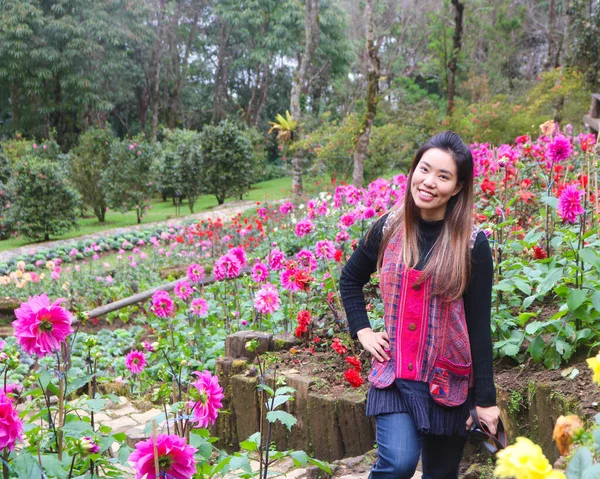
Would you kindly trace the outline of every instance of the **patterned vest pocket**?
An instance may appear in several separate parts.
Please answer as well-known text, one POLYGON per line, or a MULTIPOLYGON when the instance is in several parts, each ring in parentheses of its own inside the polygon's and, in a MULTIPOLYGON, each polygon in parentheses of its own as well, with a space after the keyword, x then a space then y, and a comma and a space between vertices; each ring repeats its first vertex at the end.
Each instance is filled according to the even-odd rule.
POLYGON ((440 405, 452 407, 463 404, 467 400, 471 369, 471 363, 464 365, 458 365, 443 357, 439 356, 436 360, 433 370, 433 376, 430 382, 430 394, 434 401, 440 405))
POLYGON ((386 388, 394 382, 395 378, 395 363, 393 359, 382 362, 378 361, 373 358, 372 361, 372 367, 367 380, 376 388, 386 388))

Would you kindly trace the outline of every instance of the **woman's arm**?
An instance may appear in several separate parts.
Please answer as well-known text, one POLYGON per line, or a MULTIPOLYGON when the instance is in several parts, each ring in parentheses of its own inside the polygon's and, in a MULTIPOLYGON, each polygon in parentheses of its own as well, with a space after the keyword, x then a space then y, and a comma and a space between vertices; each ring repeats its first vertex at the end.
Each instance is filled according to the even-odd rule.
POLYGON ((471 277, 468 288, 463 297, 473 363, 475 386, 475 405, 484 407, 496 405, 496 393, 493 375, 493 354, 491 332, 491 296, 493 280, 493 261, 489 243, 484 233, 480 232, 476 239, 472 252, 472 268, 471 277))
POLYGON ((374 223, 371 228, 370 233, 361 239, 356 249, 342 270, 340 281, 340 292, 349 325, 350 334, 353 339, 357 337, 357 333, 362 329, 371 327, 367 313, 363 287, 369 280, 372 273, 376 271, 379 246, 381 242, 383 226, 387 218, 387 213, 374 223))

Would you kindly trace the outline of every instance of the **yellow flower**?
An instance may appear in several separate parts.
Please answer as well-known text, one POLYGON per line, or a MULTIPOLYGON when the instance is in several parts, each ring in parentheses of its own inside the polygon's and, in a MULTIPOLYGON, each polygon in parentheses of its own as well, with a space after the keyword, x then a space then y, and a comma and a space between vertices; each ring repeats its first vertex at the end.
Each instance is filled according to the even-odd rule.
POLYGON ((23 275, 23 280, 26 281, 31 281, 32 277, 31 279, 31 274, 28 272, 23 275))
POLYGON ((589 358, 586 360, 590 368, 594 373, 593 379, 596 383, 600 384, 600 354, 597 355, 597 356, 593 358, 589 358))
POLYGON ((54 262, 50 261, 47 261, 46 264, 46 268, 50 270, 54 270, 55 265, 54 262))
POLYGON ((494 471, 494 476, 499 478, 530 479, 566 479, 564 475, 561 471, 553 471, 548 459, 544 455, 540 447, 528 439, 523 437, 518 437, 516 443, 497 453, 497 458, 496 467, 494 471))
POLYGON ((21 270, 17 270, 13 273, 15 273, 15 277, 17 278, 21 278, 23 276, 23 272, 21 270))

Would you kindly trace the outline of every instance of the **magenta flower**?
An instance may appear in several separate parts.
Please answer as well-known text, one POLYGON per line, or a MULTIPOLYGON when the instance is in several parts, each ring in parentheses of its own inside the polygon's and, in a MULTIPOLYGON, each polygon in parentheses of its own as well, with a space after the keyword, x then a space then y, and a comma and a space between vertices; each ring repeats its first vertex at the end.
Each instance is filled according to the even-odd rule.
POLYGON ((374 208, 372 207, 368 207, 364 209, 362 213, 362 219, 369 219, 375 216, 376 212, 374 208))
POLYGON ((222 400, 224 396, 223 391, 219 384, 217 376, 213 376, 209 371, 195 371, 193 374, 197 375, 198 379, 192 384, 197 389, 193 393, 194 398, 199 399, 196 401, 189 401, 189 405, 193 410, 193 421, 196 427, 207 427, 213 425, 216 421, 219 409, 222 407, 222 400))
POLYGON ((219 258, 215 263, 213 271, 214 276, 218 280, 222 280, 226 278, 234 278, 240 275, 242 266, 237 257, 231 253, 227 253, 219 258))
POLYGON ((143 341, 145 342, 142 342, 142 345, 146 351, 151 352, 155 352, 156 350, 155 346, 147 341, 143 341))
POLYGON ((263 314, 272 313, 280 309, 280 300, 277 288, 273 284, 267 283, 255 294, 254 301, 254 306, 256 310, 263 314))
POLYGON ((315 256, 310 250, 306 249, 301 249, 296 255, 296 257, 299 261, 303 268, 307 269, 308 271, 312 272, 316 270, 318 266, 315 256))
POLYGON ((293 204, 290 202, 285 202, 287 203, 282 204, 279 209, 280 214, 285 215, 287 215, 293 211, 293 204))
POLYGON ((568 138, 561 134, 559 134, 548 144, 547 151, 547 158, 554 162, 566 160, 573 152, 572 146, 568 138))
POLYGON ((199 317, 203 317, 207 315, 208 309, 208 305, 207 301, 203 298, 196 298, 191 301, 190 310, 193 315, 199 317))
POLYGON ((559 196, 558 213, 564 221, 571 223, 575 223, 577 219, 577 216, 582 215, 585 211, 581 204, 582 197, 584 196, 584 192, 574 185, 568 185, 559 196))
POLYGON ((147 364, 145 355, 142 351, 134 350, 127 354, 125 361, 125 365, 129 371, 134 374, 138 374, 142 372, 147 364))
POLYGON ((196 468, 194 455, 198 449, 186 444, 185 439, 173 434, 173 435, 158 434, 155 441, 151 438, 137 443, 134 450, 127 460, 132 464, 135 474, 135 479, 157 479, 165 477, 172 479, 191 479, 196 472, 196 468), (155 449, 158 456, 159 476, 156 475, 155 466, 155 449))
POLYGON ((85 454, 98 454, 100 451, 100 447, 91 436, 87 436, 80 439, 80 443, 81 451, 85 454))
POLYGON ((236 247, 231 249, 227 254, 231 254, 237 258, 242 267, 246 266, 247 262, 246 252, 245 251, 243 247, 236 247))
POLYGON ((198 264, 191 264, 188 268, 187 272, 187 276, 189 280, 193 283, 197 283, 201 281, 204 277, 205 275, 204 270, 202 266, 198 264))
POLYGON ((350 239, 350 236, 348 232, 344 230, 342 230, 337 233, 335 238, 336 242, 342 243, 350 239))
POLYGON ((193 290, 189 283, 184 278, 176 283, 174 290, 177 296, 184 301, 187 301, 192 294, 193 290))
POLYGON ((172 299, 169 294, 165 291, 161 290, 154 293, 152 297, 152 305, 150 309, 159 317, 166 318, 170 316, 174 313, 174 303, 172 299))
POLYGON ((47 294, 43 293, 29 298, 27 302, 21 303, 20 307, 15 310, 16 321, 12 322, 15 331, 14 334, 21 347, 29 354, 34 354, 39 357, 43 357, 59 349, 61 345, 73 331, 71 325, 73 315, 59 304, 65 300, 60 298, 51 304, 47 294))
POLYGON ((281 285, 289 291, 296 292, 301 290, 302 288, 298 281, 296 280, 296 276, 301 272, 296 267, 296 266, 293 262, 289 262, 285 269, 281 272, 280 277, 281 285))
POLYGON ((269 265, 272 270, 279 270, 283 268, 284 264, 285 255, 279 248, 275 248, 269 253, 268 257, 269 265))
POLYGON ((353 225, 356 221, 357 217, 352 213, 343 214, 340 218, 339 226, 344 229, 346 229, 353 225))
POLYGON ((335 245, 332 241, 328 240, 317 241, 316 248, 316 254, 318 258, 323 259, 329 260, 334 258, 335 253, 336 249, 335 245))
POLYGON ((0 392, 0 451, 6 448, 10 451, 13 451, 16 441, 21 441, 23 432, 23 424, 18 415, 12 401, 2 392, 0 392))
POLYGON ((296 224, 295 231, 296 236, 301 237, 305 236, 309 234, 313 231, 314 231, 315 227, 314 223, 308 219, 303 219, 296 224))
POLYGON ((267 265, 261 262, 257 262, 253 267, 251 275, 252 279, 256 282, 264 282, 268 278, 269 274, 269 269, 267 265))

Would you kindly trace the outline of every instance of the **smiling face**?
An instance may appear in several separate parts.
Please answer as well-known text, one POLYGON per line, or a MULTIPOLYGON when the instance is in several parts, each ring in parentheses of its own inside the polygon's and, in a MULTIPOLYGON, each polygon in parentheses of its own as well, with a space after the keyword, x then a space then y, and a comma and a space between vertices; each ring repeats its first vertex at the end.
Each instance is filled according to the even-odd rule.
POLYGON ((433 221, 442 220, 445 216, 448 201, 460 191, 461 186, 458 182, 458 169, 456 163, 451 155, 445 151, 433 147, 425 152, 414 170, 411 183, 411 193, 414 201, 419 210, 421 218, 427 221, 433 221))

